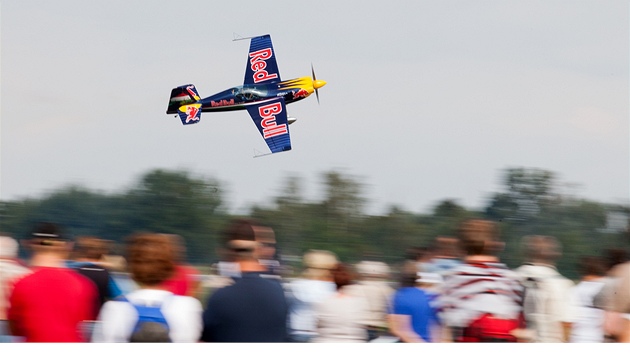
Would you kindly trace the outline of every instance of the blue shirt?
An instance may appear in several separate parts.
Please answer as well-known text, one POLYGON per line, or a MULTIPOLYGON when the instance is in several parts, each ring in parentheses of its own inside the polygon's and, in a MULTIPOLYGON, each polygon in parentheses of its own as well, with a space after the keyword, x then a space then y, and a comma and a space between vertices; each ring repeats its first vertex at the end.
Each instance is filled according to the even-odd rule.
POLYGON ((406 315, 410 316, 412 329, 424 340, 431 343, 430 326, 439 323, 435 309, 430 304, 430 299, 427 293, 421 289, 414 287, 407 287, 398 289, 393 297, 390 313, 398 315, 406 315))

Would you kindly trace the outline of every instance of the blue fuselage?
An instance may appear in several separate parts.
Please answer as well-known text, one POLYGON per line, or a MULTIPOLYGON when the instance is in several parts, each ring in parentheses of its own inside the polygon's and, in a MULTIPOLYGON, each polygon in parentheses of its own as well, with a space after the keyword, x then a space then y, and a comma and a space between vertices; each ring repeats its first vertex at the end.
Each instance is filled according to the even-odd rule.
POLYGON ((310 91, 305 81, 312 81, 309 77, 268 84, 253 84, 234 87, 202 99, 197 102, 202 104, 201 108, 202 112, 214 112, 221 111, 242 110, 247 108, 247 106, 278 97, 284 97, 285 104, 293 103, 307 97, 313 92, 312 85, 310 91))

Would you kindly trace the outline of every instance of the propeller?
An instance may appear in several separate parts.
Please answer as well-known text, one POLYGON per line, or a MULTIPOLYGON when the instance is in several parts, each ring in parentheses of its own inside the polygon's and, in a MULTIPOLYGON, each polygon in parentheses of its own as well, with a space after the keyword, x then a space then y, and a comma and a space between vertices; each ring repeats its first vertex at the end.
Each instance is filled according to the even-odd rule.
POLYGON ((318 103, 319 105, 320 101, 319 96, 318 89, 326 85, 326 81, 321 80, 317 80, 316 77, 313 66, 312 62, 311 64, 312 74, 313 85, 314 91, 315 91, 318 103))

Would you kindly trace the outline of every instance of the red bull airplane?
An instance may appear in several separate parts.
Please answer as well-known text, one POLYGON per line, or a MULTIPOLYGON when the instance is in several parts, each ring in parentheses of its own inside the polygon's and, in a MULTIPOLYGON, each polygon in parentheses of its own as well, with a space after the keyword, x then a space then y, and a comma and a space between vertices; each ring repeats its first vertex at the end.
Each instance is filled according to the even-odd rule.
POLYGON ((281 80, 270 35, 260 36, 241 39, 251 39, 244 81, 243 85, 234 87, 202 99, 199 95, 194 85, 190 84, 177 87, 172 90, 166 114, 177 114, 184 125, 199 123, 202 112, 213 112, 237 110, 247 110, 272 153, 292 150, 288 125, 296 120, 287 115, 286 105, 303 99, 315 92, 319 103, 318 89, 324 86, 326 82, 322 80, 317 80, 312 66, 312 77, 307 76, 289 80, 281 80))

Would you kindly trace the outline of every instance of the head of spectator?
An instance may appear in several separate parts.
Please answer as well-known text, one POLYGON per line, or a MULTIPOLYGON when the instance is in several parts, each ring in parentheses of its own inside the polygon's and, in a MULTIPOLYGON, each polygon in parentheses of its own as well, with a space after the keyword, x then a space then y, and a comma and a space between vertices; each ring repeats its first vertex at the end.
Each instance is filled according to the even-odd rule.
POLYGON ((523 237, 522 242, 527 263, 545 265, 555 265, 557 259, 561 257, 562 253, 562 249, 560 244, 555 237, 543 235, 529 235, 523 237))
POLYGON ((606 266, 604 261, 602 258, 594 256, 585 256, 580 258, 578 266, 578 270, 583 280, 591 280, 601 278, 606 276, 606 266))
POLYGON ((127 264, 132 279, 142 288, 160 288, 162 283, 171 277, 175 269, 175 259, 171 241, 169 235, 156 233, 140 232, 131 235, 127 241, 127 264))
POLYGON ((398 283, 400 288, 417 287, 417 281, 419 278, 418 274, 421 274, 413 268, 403 266, 398 275, 398 283))
POLYGON ((352 270, 350 266, 344 263, 337 263, 331 271, 332 277, 336 287, 337 291, 341 291, 345 287, 349 285, 353 284, 356 278, 354 271, 352 270))
POLYGON ((0 236, 0 260, 13 260, 17 259, 19 248, 19 244, 14 238, 7 234, 1 233, 0 236))
POLYGON ((276 239, 275 234, 272 228, 259 226, 256 235, 256 240, 258 243, 257 248, 256 255, 259 260, 271 260, 275 258, 276 252, 276 239))
POLYGON ((474 256, 496 257, 499 252, 503 249, 503 244, 500 240, 499 230, 496 223, 487 220, 477 219, 471 219, 465 221, 460 224, 456 232, 459 242, 461 248, 467 257, 474 256))
MULTIPOLYGON (((621 248, 613 248, 605 250, 605 256, 607 271, 613 271, 617 266, 622 264, 628 261, 628 254, 626 250, 621 248)), ((615 276, 612 273, 611 276, 615 276)))
POLYGON ((435 240, 435 247, 434 245, 435 252, 434 257, 439 258, 446 258, 448 259, 459 258, 461 254, 458 241, 456 238, 447 236, 438 236, 435 240))
POLYGON ((72 246, 72 242, 62 231, 59 225, 48 222, 41 222, 36 225, 31 235, 31 239, 25 242, 32 253, 31 266, 40 267, 65 267, 64 262, 69 256, 72 246))
POLYGON ((242 272, 261 272, 266 270, 266 267, 258 262, 259 241, 270 234, 270 228, 261 225, 252 219, 240 218, 232 221, 223 232, 224 246, 228 253, 228 258, 232 261, 238 263, 242 272))
POLYGON ((390 273, 390 269, 388 265, 384 262, 372 261, 360 261, 356 266, 357 271, 361 280, 385 280, 389 278, 390 273))
POLYGON ((430 263, 433 258, 434 250, 428 247, 422 246, 415 246, 407 249, 405 253, 405 260, 403 266, 404 270, 410 272, 415 272, 423 270, 430 263))
POLYGON ((78 236, 75 238, 74 247, 71 256, 72 259, 78 261, 101 262, 109 252, 111 242, 95 236, 87 235, 82 236, 78 236))
POLYGON ((324 250, 308 250, 303 257, 303 262, 305 269, 302 276, 306 279, 332 281, 332 270, 337 265, 338 261, 334 253, 324 250))
POLYGON ((13 283, 19 278, 31 271, 18 260, 19 243, 10 235, 5 233, 0 233, 0 343, 11 338, 4 336, 8 334, 8 328, 6 328, 7 311, 9 304, 9 296, 11 295, 13 283))
POLYGON ((434 249, 429 247, 423 246, 414 246, 406 249, 405 259, 410 262, 425 263, 430 262, 434 255, 434 249))

